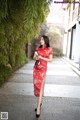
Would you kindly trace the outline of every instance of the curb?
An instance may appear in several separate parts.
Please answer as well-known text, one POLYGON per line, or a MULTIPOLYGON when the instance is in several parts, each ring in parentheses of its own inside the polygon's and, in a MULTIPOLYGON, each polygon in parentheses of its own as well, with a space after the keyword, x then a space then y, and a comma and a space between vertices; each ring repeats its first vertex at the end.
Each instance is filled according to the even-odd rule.
POLYGON ((72 61, 66 58, 67 57, 62 57, 62 60, 67 64, 68 64, 69 67, 76 73, 80 76, 80 68, 76 66, 73 62, 70 62, 72 61))

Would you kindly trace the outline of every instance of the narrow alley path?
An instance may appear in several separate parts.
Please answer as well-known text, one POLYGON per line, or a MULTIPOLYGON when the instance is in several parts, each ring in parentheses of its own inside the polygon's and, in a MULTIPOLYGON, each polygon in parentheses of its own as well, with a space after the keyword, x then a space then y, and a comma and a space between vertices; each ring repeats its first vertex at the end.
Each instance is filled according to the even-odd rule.
MULTIPOLYGON (((49 63, 48 64, 48 69, 45 83, 45 89, 43 101, 43 105, 42 106, 40 120, 80 120, 80 78, 62 59, 53 59, 53 62, 49 63)), ((30 61, 29 63, 25 65, 17 71, 14 74, 7 83, 4 84, 0 89, 0 112, 8 112, 8 114, 9 120, 36 120, 35 115, 34 109, 36 106, 36 99, 33 94, 33 69, 34 61, 30 61)))

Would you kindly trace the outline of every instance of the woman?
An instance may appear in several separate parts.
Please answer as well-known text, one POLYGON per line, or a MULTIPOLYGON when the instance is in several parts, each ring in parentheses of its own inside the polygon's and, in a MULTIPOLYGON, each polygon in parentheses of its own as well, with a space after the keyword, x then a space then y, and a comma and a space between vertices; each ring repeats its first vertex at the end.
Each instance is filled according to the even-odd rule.
POLYGON ((52 60, 53 52, 51 48, 50 47, 49 42, 49 38, 47 36, 43 35, 44 36, 41 36, 40 42, 40 46, 36 48, 35 52, 34 53, 33 59, 36 60, 33 71, 33 78, 34 90, 34 94, 37 98, 37 109, 35 109, 36 113, 36 117, 39 117, 40 115, 40 108, 42 103, 40 102, 42 102, 42 98, 44 90, 44 82, 46 81, 44 81, 47 69, 47 62, 51 62, 52 60))

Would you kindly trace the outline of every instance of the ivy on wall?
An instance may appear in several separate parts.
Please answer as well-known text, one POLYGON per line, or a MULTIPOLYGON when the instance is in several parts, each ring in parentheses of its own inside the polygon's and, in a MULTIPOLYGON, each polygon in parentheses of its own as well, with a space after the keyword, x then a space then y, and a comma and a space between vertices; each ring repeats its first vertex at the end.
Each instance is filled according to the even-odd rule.
MULTIPOLYGON (((39 33, 41 24, 43 23, 45 19, 48 14, 49 10, 49 3, 52 1, 50 0, 0 0, 0 68, 8 67, 13 70, 14 69, 22 65, 26 62, 26 57, 24 49, 25 49, 25 44, 27 41, 32 39, 35 35, 39 33)), ((4 69, 0 69, 1 72, 4 69)), ((4 71, 3 73, 5 74, 4 71)))

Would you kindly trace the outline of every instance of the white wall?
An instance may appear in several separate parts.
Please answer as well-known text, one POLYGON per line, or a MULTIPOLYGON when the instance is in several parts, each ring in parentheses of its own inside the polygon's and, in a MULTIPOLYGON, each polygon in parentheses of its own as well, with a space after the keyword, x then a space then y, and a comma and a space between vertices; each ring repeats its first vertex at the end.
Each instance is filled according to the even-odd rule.
POLYGON ((69 59, 70 54, 70 50, 71 42, 71 31, 69 31, 68 38, 67 51, 67 56, 69 59))
POLYGON ((76 45, 75 47, 76 38, 75 40, 76 33, 76 29, 77 28, 73 29, 73 37, 72 44, 72 48, 71 59, 75 60, 74 59, 75 49, 76 45))
POLYGON ((74 59, 75 62, 79 62, 80 54, 80 26, 79 22, 77 22, 76 27, 76 34, 75 39, 76 43, 75 41, 75 46, 74 59))
POLYGON ((64 34, 63 45, 63 54, 66 55, 66 54, 67 50, 66 52, 67 46, 67 33, 64 34))

